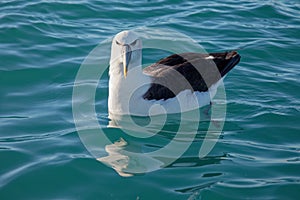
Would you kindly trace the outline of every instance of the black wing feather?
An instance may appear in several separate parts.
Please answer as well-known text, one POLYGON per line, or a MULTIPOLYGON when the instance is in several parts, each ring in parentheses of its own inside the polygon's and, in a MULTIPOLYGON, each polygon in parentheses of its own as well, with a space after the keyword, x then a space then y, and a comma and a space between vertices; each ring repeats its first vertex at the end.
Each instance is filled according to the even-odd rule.
POLYGON ((228 73, 240 60, 240 55, 234 51, 229 52, 204 54, 194 53, 174 54, 160 60, 156 63, 144 69, 144 73, 145 73, 152 77, 153 82, 147 92, 143 96, 144 99, 151 100, 155 99, 156 100, 172 98, 176 96, 180 92, 187 89, 194 91, 198 91, 202 92, 207 91, 210 86, 215 83, 228 73))

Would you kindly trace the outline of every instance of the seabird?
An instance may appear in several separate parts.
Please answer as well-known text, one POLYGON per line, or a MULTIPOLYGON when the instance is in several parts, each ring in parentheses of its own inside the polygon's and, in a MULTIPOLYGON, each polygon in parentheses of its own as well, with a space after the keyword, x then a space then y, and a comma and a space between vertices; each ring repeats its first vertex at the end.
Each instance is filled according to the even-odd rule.
POLYGON ((151 65, 143 69, 142 66, 142 40, 132 31, 122 31, 115 36, 112 41, 109 74, 109 87, 108 108, 110 114, 119 115, 131 115, 144 116, 157 115, 165 113, 177 113, 189 111, 209 104, 214 95, 220 82, 223 78, 240 60, 240 55, 235 51, 231 51, 220 53, 211 53, 207 54, 201 53, 188 53, 174 54, 162 59, 151 65))

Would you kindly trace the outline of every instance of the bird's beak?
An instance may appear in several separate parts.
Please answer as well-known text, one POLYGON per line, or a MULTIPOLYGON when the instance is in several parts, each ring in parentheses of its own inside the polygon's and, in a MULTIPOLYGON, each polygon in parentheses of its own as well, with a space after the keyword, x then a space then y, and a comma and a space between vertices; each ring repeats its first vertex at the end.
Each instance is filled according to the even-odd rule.
POLYGON ((127 75, 127 72, 129 63, 131 59, 131 49, 129 45, 125 45, 123 48, 123 68, 124 76, 126 79, 127 75))

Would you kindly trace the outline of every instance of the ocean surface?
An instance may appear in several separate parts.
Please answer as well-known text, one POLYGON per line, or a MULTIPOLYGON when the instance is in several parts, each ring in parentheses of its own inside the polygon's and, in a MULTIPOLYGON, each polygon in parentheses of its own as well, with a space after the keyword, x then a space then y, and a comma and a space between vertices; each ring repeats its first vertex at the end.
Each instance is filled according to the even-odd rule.
MULTIPOLYGON (((300 5, 299 0, 235 1, 183 1, 179 0, 97 1, 82 0, 76 1, 48 0, 21 1, 2 0, 0 6, 0 199, 126 199, 130 200, 175 199, 197 200, 236 199, 299 199, 300 193, 300 5), (210 106, 199 109, 203 120, 183 118, 179 116, 172 116, 166 120, 166 124, 162 127, 154 123, 149 126, 149 118, 133 118, 140 129, 126 122, 122 127, 112 123, 107 111, 108 81, 108 74, 105 70, 96 86, 96 93, 93 99, 98 127, 86 126, 78 130, 74 118, 74 102, 89 102, 83 94, 80 98, 74 98, 75 79, 89 54, 98 46, 109 40, 121 30, 136 29, 169 30, 170 35, 177 33, 184 34, 200 45, 208 52, 216 52, 237 49, 242 58, 240 62, 224 79, 226 102, 216 101, 212 105, 226 105, 226 120, 212 120, 210 106), (178 143, 194 138, 188 149, 176 157, 162 155, 167 164, 162 165, 159 159, 145 157, 147 152, 162 149, 176 139, 176 134, 185 133, 178 143), (88 145, 81 140, 84 133, 94 129, 96 135, 99 126, 112 145, 91 147, 104 154, 97 161, 88 145), (206 156, 199 158, 199 150, 205 141, 216 143, 206 156), (210 124, 221 127, 221 131, 207 131, 210 124), (127 152, 136 152, 139 157, 132 157, 121 151, 128 147, 127 152), (127 171, 133 165, 138 171, 127 171), (111 163, 111 159, 116 159, 116 163, 111 163)), ((166 52, 151 50, 144 51, 144 61, 150 63, 166 56, 166 52)), ((101 49, 108 54, 100 56, 110 57, 110 49, 101 49)), ((97 65, 101 69, 107 69, 107 65, 97 65)), ((81 84, 89 84, 89 78, 81 84)), ((87 122, 90 116, 85 116, 87 122)), ((176 147, 171 152, 176 152, 176 147)))

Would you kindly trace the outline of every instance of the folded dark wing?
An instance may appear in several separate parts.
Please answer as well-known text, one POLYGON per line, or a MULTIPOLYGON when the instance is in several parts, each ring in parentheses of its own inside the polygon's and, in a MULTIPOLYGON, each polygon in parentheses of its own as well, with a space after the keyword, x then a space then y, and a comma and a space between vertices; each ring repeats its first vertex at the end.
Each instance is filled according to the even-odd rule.
POLYGON ((160 60, 144 69, 144 73, 152 77, 152 83, 149 89, 143 96, 144 99, 151 100, 155 99, 156 100, 172 98, 176 96, 180 92, 187 89, 194 91, 198 91, 202 92, 207 91, 210 86, 218 81, 232 69, 240 60, 240 55, 234 51, 229 52, 204 54, 194 53, 174 54, 160 60))

